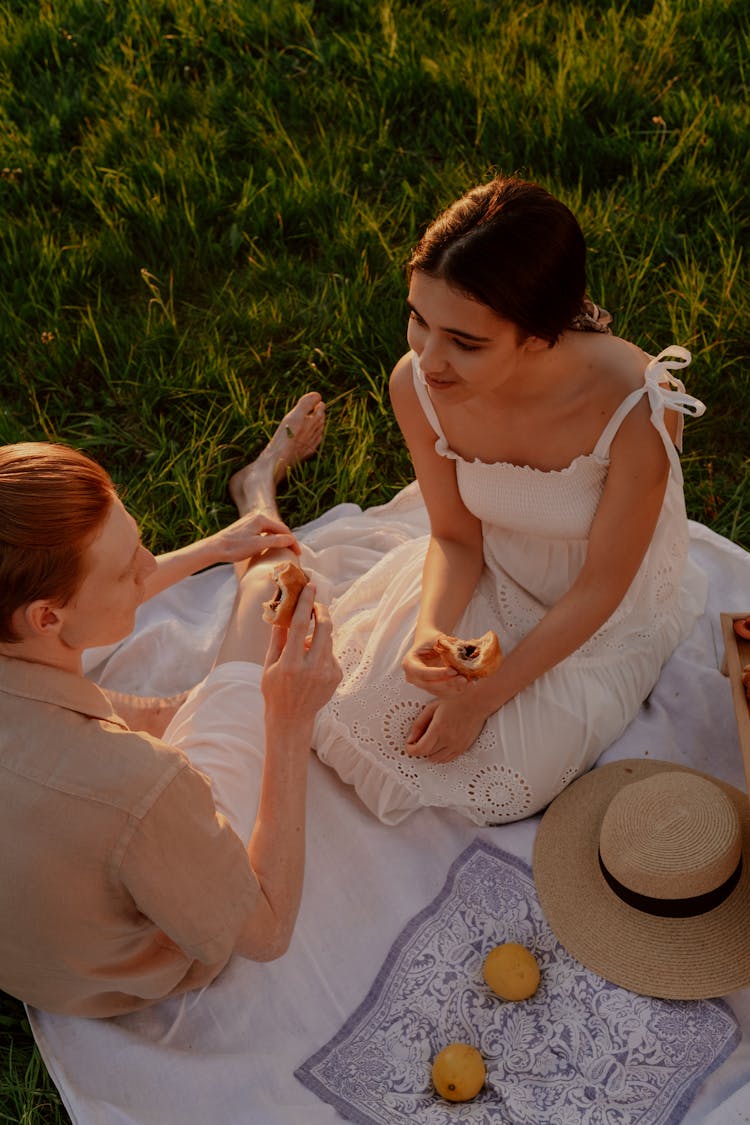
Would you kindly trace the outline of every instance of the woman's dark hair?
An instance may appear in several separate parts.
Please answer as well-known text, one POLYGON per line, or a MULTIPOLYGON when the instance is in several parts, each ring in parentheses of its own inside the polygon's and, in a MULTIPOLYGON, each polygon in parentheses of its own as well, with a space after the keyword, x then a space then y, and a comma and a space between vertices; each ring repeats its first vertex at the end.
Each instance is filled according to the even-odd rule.
POLYGON ((444 211, 429 227, 408 262, 409 277, 415 269, 446 281, 450 286, 490 307, 497 315, 516 324, 524 337, 534 335, 553 343, 581 311, 585 294, 585 243, 579 224, 570 210, 540 185, 512 177, 499 177, 487 184, 474 188, 444 211))
POLYGON ((85 576, 85 552, 106 520, 116 495, 114 485, 105 470, 84 454, 61 445, 29 442, 0 447, 0 642, 18 642, 11 618, 17 609, 40 598, 47 598, 64 606, 74 596, 85 576))

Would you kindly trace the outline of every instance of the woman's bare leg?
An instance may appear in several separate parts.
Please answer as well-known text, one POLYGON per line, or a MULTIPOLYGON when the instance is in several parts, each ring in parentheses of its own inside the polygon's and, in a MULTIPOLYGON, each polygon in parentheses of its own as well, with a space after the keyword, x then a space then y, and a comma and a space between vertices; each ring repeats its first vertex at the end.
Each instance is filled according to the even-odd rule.
MULTIPOLYGON (((295 406, 282 420, 273 436, 258 458, 233 475, 229 483, 229 491, 240 515, 255 511, 280 519, 275 495, 278 486, 290 468, 316 452, 322 438, 325 419, 325 407, 318 392, 310 392, 302 397, 295 406)), ((262 604, 273 596, 275 586, 270 576, 274 568, 282 562, 297 560, 297 555, 289 549, 268 552, 260 558, 237 566, 239 582, 237 597, 225 636, 216 659, 216 664, 240 659, 263 665, 272 627, 262 621, 262 604)))
MULTIPOLYGON (((322 438, 325 420, 325 406, 318 392, 310 392, 302 397, 282 421, 266 446, 257 458, 234 474, 229 483, 229 491, 240 515, 257 511, 280 519, 276 501, 277 487, 290 468, 314 454, 322 438)), ((242 660, 263 664, 271 628, 262 621, 262 602, 272 598, 274 587, 269 574, 278 563, 298 558, 290 549, 271 552, 250 563, 238 564, 238 592, 230 621, 216 661, 242 660)), ((144 730, 160 738, 188 692, 168 698, 144 696, 108 691, 116 711, 133 730, 144 730)))
POLYGON ((301 397, 295 406, 282 420, 274 434, 258 458, 233 475, 229 482, 229 491, 240 515, 258 511, 279 519, 275 490, 290 468, 311 456, 317 449, 322 438, 325 421, 325 406, 317 392, 310 392, 301 397))

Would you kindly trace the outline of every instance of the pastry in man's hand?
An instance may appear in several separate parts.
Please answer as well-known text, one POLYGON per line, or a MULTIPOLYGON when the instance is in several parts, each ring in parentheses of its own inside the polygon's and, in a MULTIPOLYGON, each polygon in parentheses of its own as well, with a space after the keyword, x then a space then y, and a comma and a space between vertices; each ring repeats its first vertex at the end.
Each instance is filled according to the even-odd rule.
POLYGON ((289 628, 300 594, 309 581, 309 577, 302 569, 291 562, 279 565, 273 572, 271 576, 277 584, 277 588, 273 598, 263 604, 263 621, 285 628, 289 628))

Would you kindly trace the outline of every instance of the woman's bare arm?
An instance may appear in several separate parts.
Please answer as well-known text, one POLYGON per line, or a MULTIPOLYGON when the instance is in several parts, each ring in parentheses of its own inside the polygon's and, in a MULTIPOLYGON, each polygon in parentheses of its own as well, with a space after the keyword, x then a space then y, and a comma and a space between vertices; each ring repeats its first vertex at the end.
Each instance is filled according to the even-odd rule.
POLYGON ((413 386, 410 352, 398 362, 391 377, 390 390, 393 409, 410 453, 430 520, 431 536, 423 571, 422 594, 413 647, 404 664, 407 679, 428 689, 452 679, 464 680, 435 660, 431 664, 427 654, 437 632, 451 632, 472 597, 484 565, 481 523, 465 508, 458 491, 454 461, 438 455, 435 450, 436 435, 425 417, 413 386))

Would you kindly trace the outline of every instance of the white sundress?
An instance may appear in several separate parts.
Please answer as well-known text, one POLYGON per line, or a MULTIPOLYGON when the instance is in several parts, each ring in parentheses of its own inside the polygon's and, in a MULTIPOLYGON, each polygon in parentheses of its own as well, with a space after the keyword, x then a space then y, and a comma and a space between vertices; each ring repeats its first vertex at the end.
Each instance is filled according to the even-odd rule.
POLYGON ((687 555, 688 533, 679 457, 664 423, 665 408, 698 416, 706 409, 671 372, 690 363, 690 352, 674 345, 649 362, 643 385, 627 396, 609 421, 593 450, 559 471, 542 471, 525 466, 464 460, 447 446, 415 356, 414 381, 421 406, 436 435, 435 451, 455 462, 460 498, 483 526, 485 567, 475 593, 454 632, 473 637, 493 628, 508 654, 570 587, 584 562, 588 535, 606 481, 610 445, 621 423, 644 394, 649 398, 652 422, 664 441, 670 463, 669 481, 652 543, 623 601, 606 623, 583 645, 490 716, 471 749, 448 764, 410 757, 403 751, 408 730, 431 696, 405 682, 400 663, 412 642, 421 594, 422 569, 429 538, 429 523, 416 481, 385 506, 330 525, 320 546, 332 545, 351 522, 352 550, 359 534, 370 549, 379 536, 385 553, 331 602, 335 650, 345 674, 341 686, 316 721, 314 744, 317 755, 354 788, 365 805, 384 822, 395 824, 422 805, 452 808, 480 825, 523 819, 544 807, 575 777, 587 770, 632 720, 658 678, 663 663, 688 634, 705 603, 706 577, 687 555))

